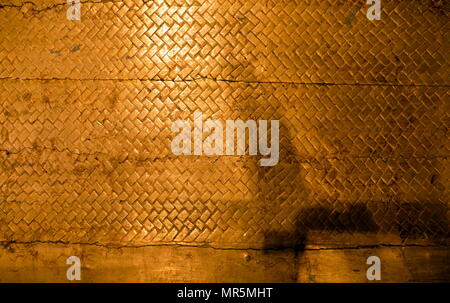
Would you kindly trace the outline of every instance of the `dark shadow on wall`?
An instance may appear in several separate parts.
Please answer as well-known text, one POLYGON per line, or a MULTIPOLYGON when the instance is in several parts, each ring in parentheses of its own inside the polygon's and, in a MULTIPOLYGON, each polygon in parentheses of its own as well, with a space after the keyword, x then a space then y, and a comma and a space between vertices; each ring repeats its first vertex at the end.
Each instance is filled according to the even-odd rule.
POLYGON ((279 250, 294 249, 294 259, 292 281, 297 282, 299 267, 297 263, 300 259, 308 242, 308 234, 313 231, 327 231, 331 233, 350 232, 375 232, 379 229, 370 211, 364 204, 351 204, 340 210, 335 210, 330 202, 325 205, 317 205, 311 206, 311 196, 314 195, 305 180, 305 172, 302 167, 301 158, 287 127, 280 121, 280 161, 278 165, 271 167, 259 167, 258 176, 260 190, 259 197, 268 213, 268 217, 272 218, 276 221, 276 226, 268 226, 264 232, 264 241, 263 246, 266 254, 277 254, 279 250), (295 223, 286 225, 282 220, 288 220, 295 223))
POLYGON ((350 204, 345 209, 337 211, 331 204, 324 206, 311 206, 310 196, 312 194, 305 181, 299 154, 289 133, 289 129, 280 121, 280 161, 278 165, 271 167, 259 167, 258 174, 260 182, 261 197, 271 209, 271 213, 279 213, 280 209, 275 208, 289 207, 290 209, 281 213, 286 215, 295 214, 293 228, 294 229, 282 232, 273 230, 269 227, 264 233, 264 248, 271 249, 294 248, 301 252, 305 247, 309 231, 352 232, 375 232, 379 229, 368 208, 363 204, 350 204))
MULTIPOLYGON (((334 208, 332 203, 325 202, 321 205, 307 206, 312 201, 308 201, 312 194, 302 175, 302 168, 300 158, 287 129, 280 121, 280 164, 273 167, 260 167, 258 171, 258 177, 260 181, 260 197, 265 203, 267 210, 273 214, 279 213, 281 207, 290 207, 289 212, 285 214, 296 213, 292 230, 287 229, 283 231, 269 226, 264 232, 264 245, 265 253, 276 254, 278 250, 289 249, 294 250, 295 263, 294 267, 295 273, 291 280, 297 282, 299 269, 297 263, 301 258, 307 244, 313 244, 314 239, 308 239, 309 233, 317 231, 326 231, 331 234, 342 233, 349 233, 374 234, 384 232, 398 234, 403 243, 419 239, 423 239, 432 244, 439 245, 448 245, 449 231, 449 224, 447 216, 448 206, 442 203, 431 203, 426 201, 419 203, 371 202, 345 203, 338 209, 334 208)), ((448 278, 448 269, 441 274, 435 273, 444 280, 448 278)), ((352 242, 347 244, 352 247, 352 242)))
POLYGON ((399 236, 404 242, 409 240, 420 239, 426 239, 437 245, 449 244, 448 240, 450 235, 449 230, 449 224, 447 214, 449 210, 447 205, 443 203, 432 202, 428 202, 416 203, 401 203, 394 207, 383 217, 388 218, 394 218, 399 236))
POLYGON ((378 231, 378 227, 373 219, 372 215, 365 205, 359 204, 352 204, 342 211, 337 211, 332 208, 320 206, 310 208, 302 209, 296 219, 293 231, 281 232, 267 231, 264 236, 265 240, 264 247, 267 249, 293 248, 297 251, 303 251, 307 243, 308 237, 308 233, 312 231, 325 231, 341 233, 344 232, 374 232, 378 231))
POLYGON ((264 248, 270 249, 293 248, 302 251, 307 243, 308 237, 308 232, 315 231, 326 231, 339 233, 346 232, 359 232, 363 233, 384 232, 389 232, 398 233, 403 243, 416 240, 426 240, 435 245, 449 245, 448 240, 450 236, 449 229, 449 224, 447 216, 448 207, 442 203, 401 203, 382 211, 375 219, 371 211, 365 204, 351 204, 342 211, 337 211, 333 208, 320 206, 309 208, 301 209, 296 219, 294 229, 286 232, 266 231, 264 237, 264 248))

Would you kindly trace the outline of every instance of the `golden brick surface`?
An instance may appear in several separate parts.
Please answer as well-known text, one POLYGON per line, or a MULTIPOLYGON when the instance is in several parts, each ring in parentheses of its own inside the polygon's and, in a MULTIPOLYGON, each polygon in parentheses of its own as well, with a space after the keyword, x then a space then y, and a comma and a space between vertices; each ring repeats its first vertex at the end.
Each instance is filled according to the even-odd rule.
POLYGON ((45 242, 132 246, 165 244, 236 249, 249 248, 255 249, 299 246, 418 245, 449 245, 449 155, 448 6, 442 1, 402 1, 384 0, 382 21, 367 21, 365 1, 272 0, 169 0, 145 1, 135 0, 82 2, 82 21, 67 21, 65 0, 36 2, 0 1, 0 241, 22 243, 45 242), (202 111, 204 119, 231 120, 280 120, 280 164, 270 168, 259 167, 257 156, 176 156, 171 152, 172 122, 181 119, 192 120, 194 111, 202 111))

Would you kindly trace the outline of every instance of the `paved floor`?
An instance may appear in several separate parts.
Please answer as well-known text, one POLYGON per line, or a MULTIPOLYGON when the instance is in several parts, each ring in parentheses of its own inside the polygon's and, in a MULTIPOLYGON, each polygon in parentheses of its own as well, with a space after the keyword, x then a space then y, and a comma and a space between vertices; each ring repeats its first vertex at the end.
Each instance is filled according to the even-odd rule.
POLYGON ((381 21, 368 21, 366 1, 232 0, 81 1, 81 21, 66 20, 68 5, 62 0, 33 1, 0 1, 0 239, 1 281, 64 281, 67 256, 84 253, 88 281, 267 281, 365 281, 366 258, 376 253, 389 265, 387 281, 438 281, 450 279, 448 264, 449 214, 449 54, 448 4, 444 1, 383 0, 381 21), (260 167, 258 156, 175 156, 171 149, 172 123, 180 119, 192 121, 196 111, 202 112, 204 120, 280 120, 280 162, 274 167, 260 167), (190 263, 190 274, 179 272, 190 263), (241 268, 241 277, 236 277, 234 268, 241 268))

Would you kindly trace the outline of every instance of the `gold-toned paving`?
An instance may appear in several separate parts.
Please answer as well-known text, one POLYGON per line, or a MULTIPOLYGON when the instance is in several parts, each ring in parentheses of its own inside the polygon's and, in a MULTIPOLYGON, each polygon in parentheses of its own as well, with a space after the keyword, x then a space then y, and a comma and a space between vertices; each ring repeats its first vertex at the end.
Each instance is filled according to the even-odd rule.
POLYGON ((83 1, 81 21, 67 21, 65 0, 27 2, 0 0, 0 240, 4 243, 73 243, 130 246, 168 244, 234 249, 296 247, 349 247, 377 245, 449 245, 449 153, 448 8, 444 1, 405 1, 383 0, 383 18, 377 22, 367 20, 365 1, 269 0, 221 0, 83 1), (231 120, 280 120, 280 163, 273 167, 260 167, 255 156, 176 156, 171 152, 172 122, 181 119, 192 121, 194 111, 202 111, 204 119, 231 120))

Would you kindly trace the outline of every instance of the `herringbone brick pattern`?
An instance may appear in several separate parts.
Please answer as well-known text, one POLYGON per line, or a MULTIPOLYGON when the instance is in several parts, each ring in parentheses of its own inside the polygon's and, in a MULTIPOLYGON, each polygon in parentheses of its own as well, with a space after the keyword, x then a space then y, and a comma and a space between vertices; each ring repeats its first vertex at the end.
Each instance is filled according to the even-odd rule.
POLYGON ((34 4, 0 0, 0 241, 53 241, 131 245, 167 243, 229 247, 259 247, 267 245, 293 245, 307 237, 307 244, 393 244, 425 241, 446 242, 448 238, 449 201, 448 16, 447 8, 425 1, 384 1, 382 21, 372 22, 366 19, 364 4, 339 1, 161 1, 123 1, 83 2, 81 21, 66 21, 66 5, 60 1, 44 1, 34 4), (260 168, 257 157, 177 157, 171 153, 171 122, 180 119, 192 120, 195 110, 203 111, 204 119, 281 120, 280 164, 271 168, 260 168), (349 25, 345 22, 354 4, 359 12, 349 25))

